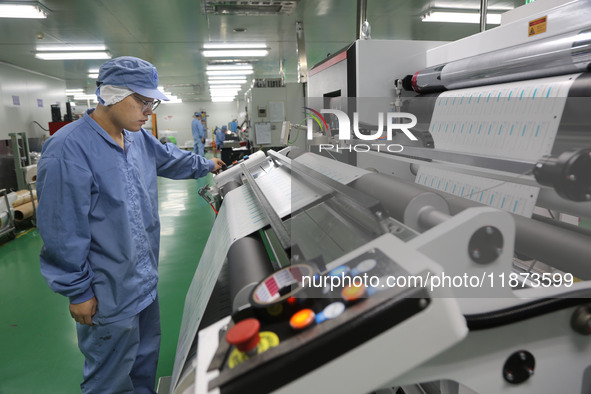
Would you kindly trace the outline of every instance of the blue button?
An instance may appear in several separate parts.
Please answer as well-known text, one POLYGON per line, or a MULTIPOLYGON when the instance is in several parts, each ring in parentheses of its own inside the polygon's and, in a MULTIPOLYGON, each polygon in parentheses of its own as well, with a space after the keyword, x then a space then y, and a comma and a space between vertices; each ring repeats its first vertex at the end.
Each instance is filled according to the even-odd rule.
POLYGON ((349 270, 349 267, 345 265, 343 265, 338 267, 337 267, 330 271, 330 276, 343 276, 347 274, 349 270))

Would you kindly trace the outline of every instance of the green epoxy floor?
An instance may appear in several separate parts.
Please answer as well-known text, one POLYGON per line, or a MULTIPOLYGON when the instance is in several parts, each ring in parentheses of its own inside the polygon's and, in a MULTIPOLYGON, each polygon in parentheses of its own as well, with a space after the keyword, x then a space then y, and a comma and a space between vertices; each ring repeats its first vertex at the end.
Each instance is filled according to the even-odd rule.
MULTIPOLYGON (((2 238, 0 245, 0 394, 64 394, 80 392, 79 384, 82 378, 83 358, 78 349, 74 322, 68 313, 68 299, 50 291, 39 271, 39 252, 43 243, 35 228, 10 241, 2 238)), ((188 289, 215 218, 213 210, 197 193, 198 188, 211 181, 211 174, 199 180, 172 180, 159 178, 159 202, 161 225, 160 274, 159 290, 162 331, 162 340, 157 376, 171 376, 186 293, 188 289)))

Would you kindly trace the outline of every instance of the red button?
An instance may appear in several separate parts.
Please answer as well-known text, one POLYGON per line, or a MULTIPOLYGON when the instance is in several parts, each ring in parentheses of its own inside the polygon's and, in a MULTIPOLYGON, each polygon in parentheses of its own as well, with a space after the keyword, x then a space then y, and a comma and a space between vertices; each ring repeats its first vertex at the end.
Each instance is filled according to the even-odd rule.
POLYGON ((227 332, 226 337, 227 342, 239 349, 240 351, 247 352, 255 348, 260 341, 259 331, 260 329, 260 324, 258 320, 253 318, 249 318, 239 322, 235 325, 227 332))

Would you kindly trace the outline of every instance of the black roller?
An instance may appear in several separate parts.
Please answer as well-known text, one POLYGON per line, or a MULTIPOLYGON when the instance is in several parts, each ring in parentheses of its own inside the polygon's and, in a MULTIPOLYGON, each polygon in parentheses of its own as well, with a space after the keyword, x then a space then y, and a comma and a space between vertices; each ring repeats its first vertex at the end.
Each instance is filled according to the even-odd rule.
POLYGON ((237 312, 245 306, 249 304, 249 297, 252 290, 258 283, 273 272, 272 265, 265 248, 259 237, 255 235, 251 235, 237 240, 230 248, 227 256, 229 269, 230 296, 232 301, 232 308, 233 312, 237 312))

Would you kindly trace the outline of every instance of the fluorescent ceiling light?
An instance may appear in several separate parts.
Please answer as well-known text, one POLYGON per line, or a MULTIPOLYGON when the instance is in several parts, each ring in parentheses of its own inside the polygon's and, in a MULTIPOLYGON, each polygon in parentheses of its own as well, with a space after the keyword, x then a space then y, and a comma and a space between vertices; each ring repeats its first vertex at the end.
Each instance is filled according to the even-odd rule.
POLYGON ((210 71, 215 70, 252 70, 253 66, 249 64, 245 65, 208 65, 206 69, 206 70, 210 71))
POLYGON ((233 71, 229 70, 215 70, 213 71, 206 71, 206 74, 211 77, 212 76, 240 76, 244 77, 244 76, 253 74, 253 70, 237 70, 233 71))
POLYGON ((246 82, 246 76, 244 75, 237 75, 235 76, 211 76, 207 79, 210 81, 215 80, 245 80, 246 82))
POLYGON ((98 74, 100 70, 98 68, 96 69, 90 69, 89 68, 88 73, 94 74, 98 74))
POLYGON ((205 57, 234 57, 232 56, 241 57, 260 57, 268 55, 269 51, 265 49, 237 49, 235 50, 204 50, 201 54, 205 57))
MULTIPOLYGON (((480 23, 480 15, 478 11, 474 12, 430 11, 422 17, 422 22, 438 22, 461 23, 473 23, 477 24, 480 23)), ((501 14, 495 14, 487 13, 487 24, 500 24, 501 20, 501 14)))
POLYGON ((225 89, 234 89, 239 90, 241 89, 241 85, 236 85, 227 84, 223 85, 216 85, 210 86, 210 90, 225 89))
POLYGON ((36 58, 44 60, 64 60, 87 59, 110 59, 111 55, 109 52, 103 51, 101 52, 40 52, 36 53, 35 56, 36 58))
POLYGON ((18 18, 41 19, 45 19, 50 11, 38 2, 36 1, 27 1, 29 2, 24 2, 16 3, 18 2, 8 3, 5 2, 0 4, 0 18, 18 18))
POLYGON ((75 94, 74 96, 74 100, 82 101, 82 100, 86 101, 87 100, 92 100, 93 102, 97 102, 97 97, 96 95, 88 94, 75 94))
POLYGON ((87 51, 104 51, 107 49, 105 45, 43 45, 35 47, 38 52, 50 51, 63 51, 61 52, 72 51, 84 52, 87 51))
POLYGON ((89 73, 88 76, 88 78, 95 79, 97 79, 99 74, 97 73, 89 73))
POLYGON ((234 101, 234 97, 212 97, 211 100, 213 102, 232 102, 234 101))
POLYGON ((240 85, 245 83, 248 81, 245 79, 225 79, 223 80, 208 80, 208 84, 211 85, 215 85, 234 84, 240 84, 240 85))
POLYGON ((83 93, 84 91, 84 90, 80 88, 81 89, 67 89, 65 90, 66 94, 83 93))
POLYGON ((210 95, 213 96, 220 96, 233 97, 237 95, 238 93, 238 91, 234 91, 210 91, 210 95))
POLYGON ((204 44, 203 48, 206 49, 254 49, 267 48, 267 44, 263 42, 264 43, 208 43, 204 44))

